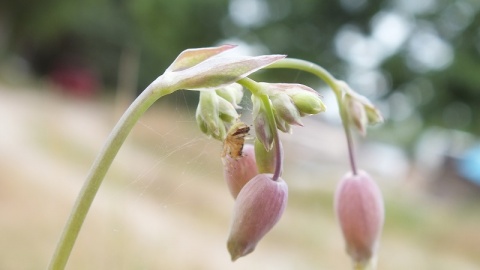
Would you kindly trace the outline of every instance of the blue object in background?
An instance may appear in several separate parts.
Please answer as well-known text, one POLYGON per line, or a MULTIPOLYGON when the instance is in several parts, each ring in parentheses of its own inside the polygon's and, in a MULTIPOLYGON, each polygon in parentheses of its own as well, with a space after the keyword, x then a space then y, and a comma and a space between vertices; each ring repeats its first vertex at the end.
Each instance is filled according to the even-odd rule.
POLYGON ((466 151, 457 162, 457 168, 460 175, 470 181, 480 186, 480 145, 478 145, 466 151))

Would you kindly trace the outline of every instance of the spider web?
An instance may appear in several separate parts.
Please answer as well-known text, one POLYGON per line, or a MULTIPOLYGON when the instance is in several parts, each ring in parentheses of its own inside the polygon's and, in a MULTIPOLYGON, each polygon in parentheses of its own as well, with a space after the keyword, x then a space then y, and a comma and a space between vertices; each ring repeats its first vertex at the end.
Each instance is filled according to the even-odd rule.
MULTIPOLYGON (((203 134, 197 126, 195 119, 196 104, 187 101, 187 95, 196 94, 190 91, 183 91, 166 101, 160 101, 140 119, 131 135, 133 139, 129 140, 128 151, 131 159, 135 160, 134 164, 126 164, 130 161, 122 161, 121 167, 130 166, 133 172, 127 175, 122 189, 126 192, 133 192, 134 200, 143 199, 147 196, 151 198, 164 209, 182 207, 186 208, 196 204, 196 196, 205 189, 208 194, 212 190, 217 190, 225 194, 219 196, 229 196, 229 192, 224 182, 221 155, 223 143, 203 134)), ((251 103, 245 100, 250 97, 245 97, 240 105, 244 108, 240 111, 242 118, 251 118, 251 103)))

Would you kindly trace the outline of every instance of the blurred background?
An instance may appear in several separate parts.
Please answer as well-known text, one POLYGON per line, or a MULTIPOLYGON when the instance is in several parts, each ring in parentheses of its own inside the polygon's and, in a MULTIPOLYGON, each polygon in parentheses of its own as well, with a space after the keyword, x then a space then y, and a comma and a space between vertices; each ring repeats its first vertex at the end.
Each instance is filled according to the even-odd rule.
MULTIPOLYGON (((352 0, 329 1, 309 0, 182 0, 92 1, 51 0, 37 1, 0 1, 0 269, 40 269, 46 267, 73 203, 91 163, 121 113, 141 90, 162 73, 183 49, 227 44, 239 44, 236 53, 249 55, 282 54, 318 63, 374 102, 386 117, 386 123, 369 130, 368 138, 355 138, 358 163, 375 178, 383 190, 386 203, 386 221, 379 254, 379 269, 480 269, 480 15, 480 2, 476 0, 352 0)), ((233 203, 222 178, 221 143, 201 134, 194 120, 198 92, 180 91, 159 101, 141 120, 125 143, 95 200, 68 265, 68 269, 349 269, 350 265, 332 208, 332 198, 336 183, 348 169, 346 148, 333 95, 319 80, 306 73, 288 70, 269 70, 253 75, 258 80, 304 83, 320 91, 328 107, 328 113, 306 119, 304 128, 294 128, 293 134, 282 134, 287 163, 283 175, 290 188, 289 204, 283 218, 258 246, 254 253, 234 263, 230 262, 226 244, 233 203)), ((252 107, 245 97, 242 115, 248 120, 252 107)))

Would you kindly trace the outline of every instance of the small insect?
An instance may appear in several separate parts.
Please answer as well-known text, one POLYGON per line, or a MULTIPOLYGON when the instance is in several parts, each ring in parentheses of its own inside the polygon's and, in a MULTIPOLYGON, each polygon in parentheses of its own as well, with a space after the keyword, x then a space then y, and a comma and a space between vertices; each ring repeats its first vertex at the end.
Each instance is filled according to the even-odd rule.
POLYGON ((232 158, 236 159, 242 156, 242 152, 245 139, 250 129, 244 122, 238 122, 232 125, 228 131, 225 139, 222 153, 222 157, 224 157, 228 154, 232 158))

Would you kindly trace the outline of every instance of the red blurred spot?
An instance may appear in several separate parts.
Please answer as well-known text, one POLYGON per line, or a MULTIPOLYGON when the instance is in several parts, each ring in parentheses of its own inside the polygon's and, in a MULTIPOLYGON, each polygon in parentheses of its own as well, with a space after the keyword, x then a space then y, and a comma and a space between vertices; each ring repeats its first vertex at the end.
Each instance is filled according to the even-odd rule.
POLYGON ((84 67, 74 66, 68 66, 62 65, 53 69, 49 76, 54 85, 58 87, 61 91, 65 93, 76 97, 87 98, 93 97, 98 91, 100 83, 97 77, 92 70, 84 67))

